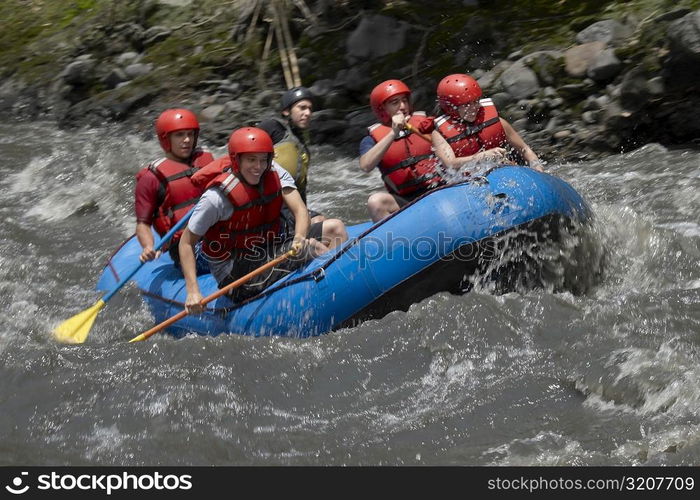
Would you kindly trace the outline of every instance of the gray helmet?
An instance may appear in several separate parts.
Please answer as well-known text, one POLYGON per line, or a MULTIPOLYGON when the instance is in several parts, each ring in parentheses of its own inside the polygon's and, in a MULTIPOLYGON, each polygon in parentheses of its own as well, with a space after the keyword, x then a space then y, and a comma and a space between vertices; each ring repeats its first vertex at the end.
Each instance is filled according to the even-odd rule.
POLYGON ((294 87, 286 91, 283 95, 281 99, 281 104, 282 110, 286 110, 290 109, 293 105, 299 101, 306 99, 313 101, 313 95, 309 89, 300 85, 299 87, 294 87))

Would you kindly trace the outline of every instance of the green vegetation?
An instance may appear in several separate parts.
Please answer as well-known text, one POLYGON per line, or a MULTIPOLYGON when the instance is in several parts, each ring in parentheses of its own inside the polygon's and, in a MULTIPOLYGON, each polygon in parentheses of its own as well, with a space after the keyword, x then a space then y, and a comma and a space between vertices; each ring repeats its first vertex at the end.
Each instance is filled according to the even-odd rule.
POLYGON ((603 10, 603 14, 608 17, 620 19, 626 16, 633 15, 641 20, 648 17, 652 18, 663 13, 683 8, 688 8, 694 10, 700 9, 700 0, 629 0, 621 2, 612 2, 603 10))
MULTIPOLYGON (((270 18, 266 7, 256 12, 251 1, 196 0, 181 7, 148 0, 1 0, 0 7, 3 29, 0 33, 0 79, 11 77, 34 86, 49 85, 63 69, 79 55, 90 54, 99 62, 90 88, 82 89, 87 98, 105 91, 101 79, 110 68, 110 61, 123 52, 134 51, 143 54, 142 62, 153 64, 153 73, 134 82, 166 92, 181 92, 183 88, 196 89, 202 80, 238 77, 256 83, 270 18), (144 40, 144 33, 158 32, 158 25, 164 34, 154 39, 144 40)), ((640 28, 616 51, 619 57, 655 72, 659 66, 659 54, 663 47, 667 24, 654 21, 658 15, 681 8, 700 9, 700 0, 494 0, 477 7, 465 7, 461 0, 447 0, 438 4, 405 0, 369 0, 361 3, 365 14, 371 11, 409 23, 408 42, 405 49, 365 64, 367 73, 374 77, 390 76, 436 80, 448 72, 487 69, 517 50, 523 55, 541 50, 564 49, 574 44, 576 33, 593 22, 610 18, 633 21, 640 28)), ((326 12, 319 25, 311 27, 300 11, 294 10, 290 18, 290 26, 299 56, 309 61, 302 76, 305 85, 323 78, 334 78, 338 71, 348 68, 344 56, 344 44, 358 17, 357 3, 337 0, 326 12)), ((539 75, 548 74, 561 83, 565 78, 561 61, 538 59, 530 64, 539 75)), ((267 65, 269 76, 282 80, 279 56, 274 50, 269 54, 267 65)))
POLYGON ((94 36, 97 30, 120 23, 132 18, 140 2, 120 2, 118 9, 115 2, 108 0, 3 0, 0 4, 0 16, 3 20, 3 28, 0 33, 0 79, 13 75, 28 82, 43 81, 48 82, 62 69, 55 66, 72 55, 79 55, 82 41, 94 36))

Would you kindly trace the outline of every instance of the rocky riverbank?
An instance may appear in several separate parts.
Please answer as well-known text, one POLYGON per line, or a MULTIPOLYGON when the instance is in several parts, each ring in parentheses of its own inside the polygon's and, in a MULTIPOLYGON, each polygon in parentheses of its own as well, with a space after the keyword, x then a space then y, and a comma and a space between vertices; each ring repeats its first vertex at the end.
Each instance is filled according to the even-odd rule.
MULTIPOLYGON (((387 78, 401 78, 413 88, 417 107, 432 112, 436 83, 447 73, 466 72, 475 76, 502 113, 545 160, 553 161, 589 158, 634 149, 650 141, 669 145, 696 145, 700 134, 700 119, 694 111, 700 108, 700 0, 631 0, 626 2, 582 1, 574 8, 546 1, 510 2, 507 7, 473 0, 441 2, 438 7, 408 2, 297 1, 285 3, 302 82, 319 97, 313 123, 315 142, 333 144, 355 155, 357 143, 374 119, 368 108, 368 93, 375 84, 387 78)), ((212 0, 126 0, 119 2, 92 0, 52 2, 37 0, 5 0, 0 12, 8 27, 0 37, 0 113, 10 119, 54 119, 61 127, 96 126, 113 121, 146 135, 152 134, 153 119, 166 106, 183 106, 194 110, 202 118, 203 134, 212 144, 223 145, 231 130, 274 113, 285 83, 271 33, 273 12, 271 0, 220 2, 212 0)))

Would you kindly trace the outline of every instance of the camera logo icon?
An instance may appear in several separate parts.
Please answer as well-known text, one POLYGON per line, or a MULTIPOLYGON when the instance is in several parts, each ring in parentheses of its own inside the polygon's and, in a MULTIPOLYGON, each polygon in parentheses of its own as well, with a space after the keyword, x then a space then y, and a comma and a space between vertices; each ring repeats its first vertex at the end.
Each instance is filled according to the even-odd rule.
POLYGON ((22 487, 23 480, 22 476, 28 476, 28 472, 21 472, 21 476, 16 477, 12 481, 12 485, 5 486, 6 490, 11 493, 17 495, 25 493, 29 488, 28 484, 22 487))

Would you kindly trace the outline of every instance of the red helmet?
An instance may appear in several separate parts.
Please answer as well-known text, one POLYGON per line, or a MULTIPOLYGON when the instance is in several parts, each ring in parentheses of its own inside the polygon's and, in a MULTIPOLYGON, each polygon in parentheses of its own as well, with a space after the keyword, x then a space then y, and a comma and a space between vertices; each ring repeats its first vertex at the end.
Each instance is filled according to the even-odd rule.
POLYGON ((438 102, 444 112, 454 117, 458 117, 457 107, 474 101, 478 99, 482 96, 482 91, 476 80, 468 75, 464 74, 452 74, 443 78, 438 84, 437 89, 438 102))
POLYGON ((236 130, 232 133, 228 141, 228 150, 234 172, 239 172, 239 168, 237 155, 244 153, 268 153, 268 169, 274 153, 274 148, 272 140, 268 133, 260 128, 252 127, 244 127, 236 130))
POLYGON ((167 152, 171 151, 171 145, 169 137, 170 133, 180 130, 195 129, 195 139, 193 147, 196 147, 197 138, 200 128, 199 123, 195 115, 191 111, 184 109, 168 109, 161 113, 155 123, 156 133, 162 148, 167 152))
POLYGON ((410 89, 400 80, 393 79, 385 81, 375 86, 370 95, 370 103, 372 110, 382 123, 387 123, 391 119, 387 114, 383 108, 384 102, 397 95, 406 94, 410 97, 411 93, 410 89))

